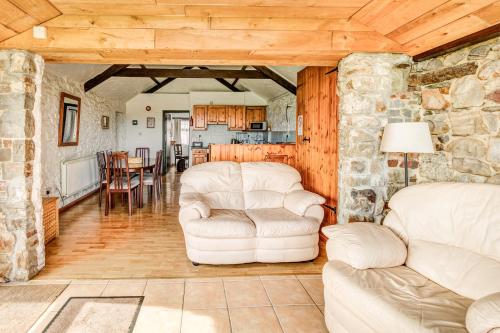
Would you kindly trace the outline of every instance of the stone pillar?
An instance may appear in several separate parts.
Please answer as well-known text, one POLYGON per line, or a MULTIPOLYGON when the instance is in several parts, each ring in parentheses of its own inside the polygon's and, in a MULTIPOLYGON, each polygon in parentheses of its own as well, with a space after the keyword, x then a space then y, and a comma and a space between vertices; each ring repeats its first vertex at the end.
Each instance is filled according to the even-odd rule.
POLYGON ((354 53, 341 60, 338 67, 339 125, 339 174, 338 223, 344 223, 360 221, 380 222, 388 190, 387 156, 379 151, 382 131, 389 120, 396 121, 401 121, 405 114, 404 107, 399 96, 404 95, 407 90, 408 76, 412 62, 410 56, 399 54, 354 53))
POLYGON ((44 253, 43 230, 41 218, 40 169, 40 158, 41 116, 40 112, 41 84, 44 63, 41 57, 26 51, 14 50, 0 51, 0 281, 17 280, 28 280, 38 272, 44 264, 44 253))

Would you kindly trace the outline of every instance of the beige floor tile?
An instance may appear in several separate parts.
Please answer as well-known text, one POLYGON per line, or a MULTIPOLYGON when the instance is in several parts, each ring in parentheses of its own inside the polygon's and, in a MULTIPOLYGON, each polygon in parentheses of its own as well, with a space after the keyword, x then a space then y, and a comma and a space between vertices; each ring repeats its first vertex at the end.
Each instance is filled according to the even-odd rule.
POLYGON ((256 280, 260 280, 260 277, 258 276, 232 276, 228 277, 223 277, 223 280, 224 282, 229 281, 241 281, 256 280))
POLYGON ((164 307, 143 305, 138 316, 133 333, 151 333, 155 332, 170 333, 179 333, 181 328, 182 308, 168 308, 164 307))
POLYGON ((299 280, 308 293, 316 304, 319 305, 323 305, 324 303, 323 283, 321 279, 319 278, 314 279, 312 278, 299 278, 299 280))
POLYGON ((281 280, 275 279, 273 280, 264 280, 262 281, 271 301, 273 305, 303 305, 314 304, 313 300, 309 296, 301 284, 298 280, 288 279, 281 280))
POLYGON ((259 277, 261 278, 259 279, 264 280, 278 280, 291 279, 295 280, 297 279, 295 275, 264 275, 259 277))
POLYGON ((71 280, 71 284, 103 284, 107 285, 109 282, 109 280, 107 279, 73 279, 75 280, 71 280))
POLYGON ((218 282, 196 282, 186 283, 185 288, 184 305, 184 309, 203 309, 226 308, 227 306, 222 281, 218 282))
POLYGON ((318 305, 318 307, 322 314, 324 314, 325 308, 325 306, 323 305, 318 305))
POLYGON ((53 318, 54 318, 58 311, 46 311, 35 323, 32 327, 28 332, 29 333, 41 333, 53 318))
POLYGON ((176 283, 184 283, 185 281, 185 279, 175 278, 171 278, 173 279, 148 279, 147 282, 148 286, 150 284, 159 284, 176 283))
POLYGON ((251 308, 230 308, 229 312, 232 330, 233 333, 248 333, 265 332, 267 333, 282 332, 279 322, 272 307, 253 307, 251 308))
POLYGON ((199 309, 197 310, 184 310, 182 320, 182 324, 181 333, 231 333, 228 310, 226 309, 199 309))
POLYGON ((55 311, 59 310, 70 297, 92 297, 92 296, 96 297, 101 295, 105 288, 107 284, 78 284, 74 285, 70 284, 66 288, 53 303, 49 306, 48 311, 55 311))
POLYGON ((110 280, 103 292, 101 296, 142 296, 146 285, 146 280, 138 280, 134 281, 128 280, 110 280))
POLYGON ((186 283, 192 283, 209 282, 221 282, 222 280, 222 278, 218 277, 204 277, 198 278, 194 277, 196 278, 190 278, 186 279, 186 283))
POLYGON ((182 308, 183 301, 184 295, 184 283, 164 283, 158 284, 154 283, 152 284, 148 282, 144 290, 144 296, 145 296, 143 304, 147 305, 163 307, 167 307, 182 308))
POLYGON ((297 275, 295 276, 299 279, 322 279, 322 275, 320 274, 303 274, 301 275, 297 275))
POLYGON ((271 305, 265 290, 260 280, 236 280, 234 281, 225 281, 224 285, 228 307, 246 307, 267 306, 271 305))
POLYGON ((274 308, 285 333, 329 333, 324 322, 324 316, 315 305, 301 305, 299 306, 278 306, 274 308))

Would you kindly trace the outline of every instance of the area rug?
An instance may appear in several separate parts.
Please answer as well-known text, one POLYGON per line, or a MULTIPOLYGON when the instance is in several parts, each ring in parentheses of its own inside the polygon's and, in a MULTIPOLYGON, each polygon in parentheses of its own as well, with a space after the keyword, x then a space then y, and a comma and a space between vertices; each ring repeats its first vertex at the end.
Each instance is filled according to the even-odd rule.
POLYGON ((143 296, 129 296, 125 297, 71 297, 58 312, 44 330, 43 332, 50 333, 70 333, 74 332, 97 333, 107 332, 108 333, 125 333, 132 332, 144 298, 143 296))
POLYGON ((26 332, 44 312, 48 307, 67 286, 64 284, 54 284, 50 285, 0 285, 0 332, 5 333, 13 333, 26 332))

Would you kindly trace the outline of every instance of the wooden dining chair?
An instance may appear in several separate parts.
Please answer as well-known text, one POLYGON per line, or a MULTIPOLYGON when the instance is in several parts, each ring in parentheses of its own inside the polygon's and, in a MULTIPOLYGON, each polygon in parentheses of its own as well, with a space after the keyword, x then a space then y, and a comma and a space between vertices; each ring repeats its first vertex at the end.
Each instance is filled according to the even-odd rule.
POLYGON ((102 151, 96 152, 98 168, 99 176, 99 197, 98 204, 99 202, 99 207, 101 206, 102 198, 102 192, 103 188, 105 188, 107 183, 106 174, 106 152, 102 151))
POLYGON ((175 144, 174 147, 174 164, 177 168, 177 160, 182 159, 188 160, 189 156, 185 155, 187 156, 183 155, 183 153, 182 144, 175 144))
POLYGON ((105 215, 109 215, 109 208, 113 206, 112 195, 115 193, 128 194, 128 209, 129 215, 132 215, 133 200, 134 196, 138 199, 139 179, 131 177, 129 170, 128 159, 128 152, 113 152, 107 162, 107 167, 106 178, 108 186, 107 187, 107 197, 105 209, 105 215))
POLYGON ((141 157, 143 160, 143 164, 147 158, 148 161, 150 157, 150 149, 147 147, 137 147, 135 151, 135 156, 137 157, 141 157))
POLYGON ((152 193, 153 195, 153 199, 156 201, 161 198, 161 175, 163 156, 163 151, 161 150, 156 153, 155 164, 153 170, 153 174, 144 174, 144 185, 148 186, 148 195, 152 193))

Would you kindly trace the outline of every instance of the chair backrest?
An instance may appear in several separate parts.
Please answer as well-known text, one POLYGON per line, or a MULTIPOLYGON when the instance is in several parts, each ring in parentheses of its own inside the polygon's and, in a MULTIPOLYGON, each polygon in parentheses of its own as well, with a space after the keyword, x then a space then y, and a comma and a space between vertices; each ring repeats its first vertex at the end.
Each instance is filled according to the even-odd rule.
POLYGON ((283 207, 285 194, 295 190, 299 190, 303 189, 301 182, 301 177, 298 171, 287 164, 271 162, 243 162, 241 166, 243 190, 245 205, 245 209, 274 208, 279 208, 283 207))
POLYGON ((500 186, 489 184, 459 183, 432 183, 410 186, 396 193, 389 202, 390 212, 384 220, 384 225, 390 228, 404 240, 408 247, 407 266, 443 286, 463 296, 475 299, 500 291, 500 186))
POLYGON ((183 154, 182 144, 175 144, 174 147, 174 153, 176 157, 184 155, 183 154))
POLYGON ((96 153, 97 159, 98 169, 99 175, 99 179, 101 182, 106 179, 106 154, 104 151, 100 151, 96 153))
POLYGON ((162 165, 163 157, 163 150, 159 150, 161 151, 157 151, 156 155, 155 164, 153 170, 153 176, 156 180, 157 177, 161 176, 162 165))
POLYGON ((145 160, 149 160, 150 156, 150 149, 147 147, 138 147, 137 149, 136 147, 135 155, 136 157, 140 157, 143 159, 143 163, 147 161, 145 160))
POLYGON ((128 159, 128 152, 113 152, 108 160, 107 169, 107 183, 111 185, 106 188, 110 190, 112 186, 114 191, 118 191, 130 188, 130 181, 131 179, 129 170, 128 159))

